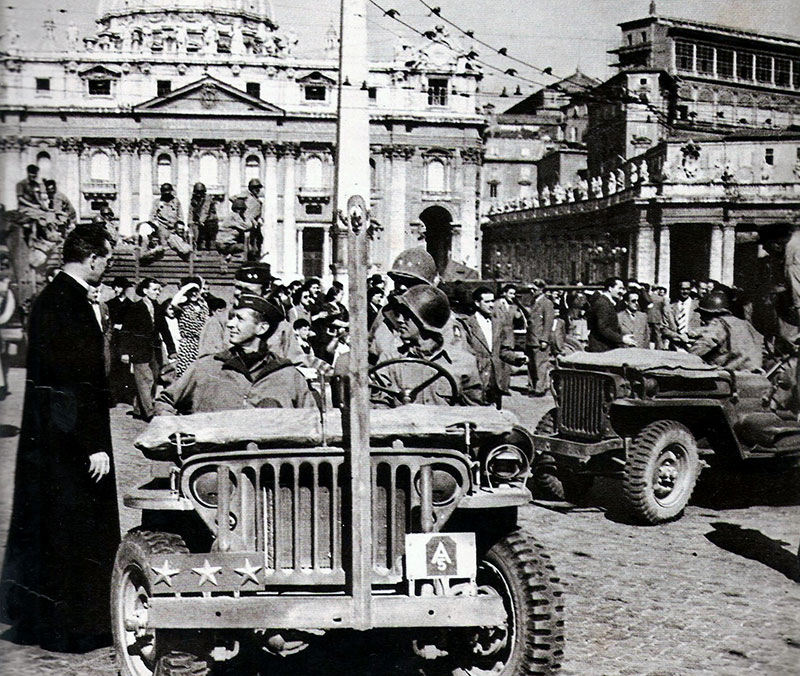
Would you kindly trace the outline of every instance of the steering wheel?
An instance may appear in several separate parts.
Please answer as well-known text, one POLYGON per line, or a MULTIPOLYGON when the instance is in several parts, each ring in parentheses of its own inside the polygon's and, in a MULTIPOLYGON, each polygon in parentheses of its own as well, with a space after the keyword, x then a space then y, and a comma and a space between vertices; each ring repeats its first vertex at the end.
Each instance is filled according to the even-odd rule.
POLYGON ((421 358, 395 358, 377 364, 369 369, 368 374, 370 381, 370 387, 372 391, 381 392, 390 395, 403 405, 413 403, 421 392, 443 377, 450 387, 450 394, 445 397, 449 405, 456 405, 458 401, 459 389, 457 384, 451 373, 439 364, 421 358), (432 376, 412 388, 392 389, 376 382, 375 374, 384 369, 395 364, 419 364, 429 368, 434 372, 432 376))

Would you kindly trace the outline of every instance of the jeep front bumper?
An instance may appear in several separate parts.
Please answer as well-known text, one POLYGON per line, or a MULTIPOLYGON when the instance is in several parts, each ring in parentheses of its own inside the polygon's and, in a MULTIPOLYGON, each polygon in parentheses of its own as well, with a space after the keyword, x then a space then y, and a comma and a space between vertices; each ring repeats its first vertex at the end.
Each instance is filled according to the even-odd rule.
POLYGON ((557 456, 563 456, 581 459, 587 459, 593 456, 624 449, 624 442, 622 438, 618 437, 592 442, 583 442, 565 439, 556 436, 538 435, 533 435, 535 448, 541 453, 546 453, 557 456))

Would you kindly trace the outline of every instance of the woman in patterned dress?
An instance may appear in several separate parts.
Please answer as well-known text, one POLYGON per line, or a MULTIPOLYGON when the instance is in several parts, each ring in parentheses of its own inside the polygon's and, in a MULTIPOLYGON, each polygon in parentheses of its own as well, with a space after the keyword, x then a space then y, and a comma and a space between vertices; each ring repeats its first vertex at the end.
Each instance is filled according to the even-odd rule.
POLYGON ((198 277, 181 279, 181 288, 174 297, 171 304, 175 307, 178 319, 178 326, 180 334, 180 342, 177 356, 175 377, 180 377, 183 373, 197 358, 201 332, 210 314, 207 302, 202 294, 203 280, 198 277))

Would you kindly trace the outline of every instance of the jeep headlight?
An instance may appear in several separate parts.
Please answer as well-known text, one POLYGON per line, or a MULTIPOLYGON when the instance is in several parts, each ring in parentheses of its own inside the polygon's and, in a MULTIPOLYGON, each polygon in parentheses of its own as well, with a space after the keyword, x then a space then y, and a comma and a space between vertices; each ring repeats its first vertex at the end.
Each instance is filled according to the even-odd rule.
MULTIPOLYGON (((438 507, 446 505, 453 501, 461 488, 459 480, 451 470, 442 466, 434 465, 431 470, 431 500, 433 505, 438 507)), ((418 474, 415 480, 415 488, 421 496, 421 476, 418 474)))
POLYGON ((529 460, 527 455, 518 447, 512 444, 503 444, 494 448, 487 454, 485 462, 486 471, 494 478, 501 481, 509 481, 520 478, 529 470, 529 460))
MULTIPOLYGON (((209 508, 216 508, 219 503, 219 494, 218 471, 217 467, 207 467, 202 469, 193 476, 190 482, 190 489, 193 497, 203 506, 209 508)), ((235 489, 235 482, 229 471, 228 473, 230 485, 229 490, 235 489)))

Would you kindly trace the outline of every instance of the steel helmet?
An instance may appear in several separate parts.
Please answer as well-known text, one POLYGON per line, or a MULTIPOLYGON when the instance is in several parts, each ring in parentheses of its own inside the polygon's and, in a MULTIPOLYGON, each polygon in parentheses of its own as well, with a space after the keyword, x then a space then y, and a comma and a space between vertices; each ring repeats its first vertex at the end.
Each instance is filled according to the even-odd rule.
POLYGON ((401 275, 413 278, 425 283, 430 284, 434 283, 437 271, 435 262, 433 258, 423 246, 407 249, 400 253, 395 260, 391 269, 388 273, 394 280, 394 275, 401 275))
POLYGON ((715 290, 703 296, 699 302, 698 311, 710 314, 715 314, 720 315, 730 313, 730 301, 726 293, 721 290, 715 290))
POLYGON ((426 330, 436 333, 441 334, 450 317, 451 312, 448 299, 444 292, 429 284, 420 284, 409 289, 402 294, 395 297, 395 301, 399 306, 406 307, 417 319, 426 330))

